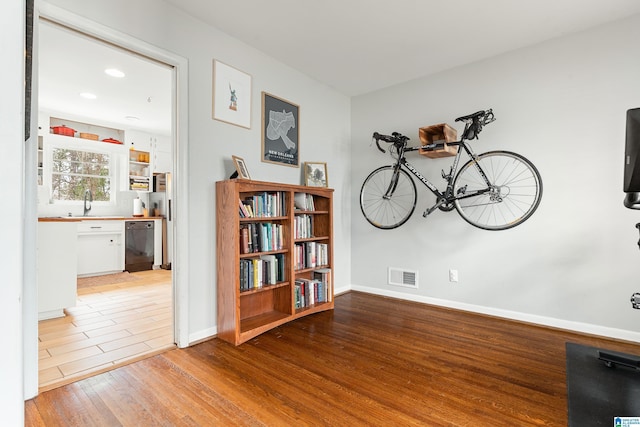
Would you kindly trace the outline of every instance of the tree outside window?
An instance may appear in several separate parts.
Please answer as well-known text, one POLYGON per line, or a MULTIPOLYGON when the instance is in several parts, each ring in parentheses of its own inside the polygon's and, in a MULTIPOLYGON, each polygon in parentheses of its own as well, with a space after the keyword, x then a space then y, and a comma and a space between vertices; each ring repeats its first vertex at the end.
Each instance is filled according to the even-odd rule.
POLYGON ((111 155, 107 153, 95 152, 87 150, 78 150, 63 148, 54 148, 52 152, 52 167, 51 171, 52 199, 56 201, 82 201, 86 190, 90 190, 93 196, 93 201, 111 201, 113 176, 111 164, 111 155))

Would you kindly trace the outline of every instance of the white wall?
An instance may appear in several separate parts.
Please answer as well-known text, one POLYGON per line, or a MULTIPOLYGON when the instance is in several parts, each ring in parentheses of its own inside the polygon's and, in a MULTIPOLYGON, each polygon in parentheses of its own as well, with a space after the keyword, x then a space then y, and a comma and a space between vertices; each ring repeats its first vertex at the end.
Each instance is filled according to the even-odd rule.
MULTIPOLYGON (((549 42, 352 99, 353 172, 352 267, 354 288, 554 325, 640 341, 640 312, 631 308, 629 297, 640 289, 640 256, 636 223, 640 221, 640 213, 623 208, 622 180, 626 109, 640 106, 640 57, 636 46, 640 36, 640 15, 608 26, 549 42), (541 206, 531 219, 510 231, 491 232, 477 229, 464 222, 455 211, 448 213, 437 211, 425 220, 420 214, 435 201, 433 195, 421 191, 415 215, 399 229, 384 232, 369 225, 360 214, 357 195, 362 181, 373 168, 392 162, 370 145, 371 133, 399 131, 411 137, 414 144, 419 144, 418 127, 447 122, 462 130, 454 121, 455 117, 492 107, 497 117, 472 144, 477 153, 501 148, 524 154, 539 168, 545 186, 541 206), (418 270, 420 286, 416 291, 387 285, 387 266, 418 270), (459 270, 460 283, 448 283, 448 269, 459 270)), ((408 159, 431 180, 441 186, 440 169, 449 167, 452 158, 432 160, 415 155, 408 159)))
POLYGON ((261 90, 285 99, 300 106, 300 161, 327 161, 330 186, 335 188, 335 261, 336 287, 348 286, 350 279, 350 207, 351 190, 349 170, 350 164, 350 99, 321 84, 160 1, 144 0, 133 2, 125 0, 87 2, 82 0, 54 0, 50 3, 188 59, 189 65, 189 174, 190 178, 188 223, 189 227, 189 334, 192 341, 212 335, 216 330, 215 181, 226 179, 234 170, 230 155, 237 155, 245 159, 252 179, 295 184, 302 184, 301 169, 260 162, 261 148, 261 90), (211 119, 212 93, 212 62, 214 58, 250 74, 253 78, 252 115, 250 130, 211 119))
POLYGON ((24 416, 23 395, 23 365, 22 316, 23 252, 24 180, 24 103, 23 96, 24 86, 20 83, 24 82, 24 1, 0 3, 0 50, 4 53, 3 65, 0 69, 0 120, 0 158, 4 159, 3 166, 0 170, 0 179, 4 184, 2 188, 3 210, 0 225, 0 234, 2 241, 0 248, 0 266, 3 276, 0 297, 4 307, 0 311, 0 322, 5 326, 3 336, 4 357, 5 361, 0 365, 0 414, 5 425, 22 425, 24 416))

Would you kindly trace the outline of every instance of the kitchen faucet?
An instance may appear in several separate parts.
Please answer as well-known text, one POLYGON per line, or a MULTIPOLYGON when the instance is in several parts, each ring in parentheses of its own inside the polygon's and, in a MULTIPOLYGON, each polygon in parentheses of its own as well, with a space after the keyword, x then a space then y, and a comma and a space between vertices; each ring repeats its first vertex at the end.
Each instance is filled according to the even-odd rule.
POLYGON ((91 210, 91 203, 93 199, 92 193, 90 189, 86 189, 88 190, 85 190, 84 199, 84 211, 83 216, 87 216, 88 214, 91 210))

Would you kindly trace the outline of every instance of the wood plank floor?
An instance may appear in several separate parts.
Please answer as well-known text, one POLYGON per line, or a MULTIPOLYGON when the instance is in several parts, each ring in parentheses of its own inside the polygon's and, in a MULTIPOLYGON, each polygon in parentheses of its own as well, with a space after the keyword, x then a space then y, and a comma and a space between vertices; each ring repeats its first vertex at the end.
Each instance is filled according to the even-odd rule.
POLYGON ((43 393, 26 403, 26 426, 192 426, 225 425, 260 426, 388 426, 392 425, 457 426, 567 426, 565 343, 569 341, 640 355, 640 345, 611 340, 355 292, 335 297, 336 309, 300 319, 272 330, 238 347, 213 339, 186 349, 174 349, 120 368, 43 393))
POLYGON ((41 391, 49 389, 81 379, 174 347, 173 327, 171 270, 149 270, 130 274, 131 281, 78 288, 77 306, 67 309, 65 318, 52 319, 39 322, 39 387, 41 391))

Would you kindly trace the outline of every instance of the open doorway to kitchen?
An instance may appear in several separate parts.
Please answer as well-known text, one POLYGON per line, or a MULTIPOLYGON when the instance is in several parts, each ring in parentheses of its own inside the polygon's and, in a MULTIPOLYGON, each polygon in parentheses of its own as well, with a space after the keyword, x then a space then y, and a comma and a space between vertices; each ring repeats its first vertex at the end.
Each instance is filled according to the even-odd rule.
POLYGON ((176 188, 170 185, 174 176, 176 79, 174 67, 52 21, 41 18, 38 33, 38 201, 39 389, 45 390, 87 377, 174 347, 177 340, 175 334, 174 228, 176 224, 171 210, 176 188), (151 224, 155 231, 146 234, 146 244, 126 230, 125 224, 136 224, 141 221, 151 224), (137 262, 144 251, 148 255, 144 263, 137 262), (71 303, 64 295, 70 292, 73 297, 71 303), (130 254, 136 262, 126 263, 130 254))

